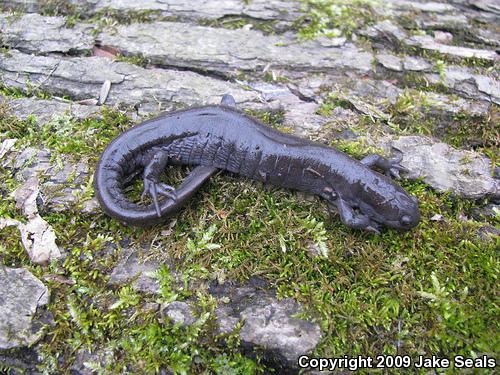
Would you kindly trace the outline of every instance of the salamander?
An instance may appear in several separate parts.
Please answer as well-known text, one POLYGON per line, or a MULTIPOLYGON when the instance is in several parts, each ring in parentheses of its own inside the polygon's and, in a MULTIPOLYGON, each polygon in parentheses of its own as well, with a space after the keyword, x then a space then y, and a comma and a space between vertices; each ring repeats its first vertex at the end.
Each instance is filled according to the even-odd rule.
POLYGON ((336 208, 343 223, 352 228, 378 232, 382 225, 401 230, 407 230, 416 226, 420 219, 418 200, 406 192, 391 177, 399 178, 399 172, 405 169, 399 164, 401 157, 387 158, 374 154, 369 155, 361 160, 354 159, 334 148, 277 131, 236 109, 234 98, 224 94, 221 104, 196 107, 164 114, 135 126, 121 134, 108 145, 101 156, 96 169, 94 181, 97 199, 106 213, 126 224, 145 226, 158 223, 177 212, 210 177, 221 169, 258 181, 317 195, 325 199, 331 207, 336 208), (179 187, 175 188, 160 181, 160 176, 168 165, 190 165, 194 168, 179 187), (143 197, 150 196, 152 203, 133 202, 125 196, 124 189, 133 179, 142 173, 144 186, 143 197))

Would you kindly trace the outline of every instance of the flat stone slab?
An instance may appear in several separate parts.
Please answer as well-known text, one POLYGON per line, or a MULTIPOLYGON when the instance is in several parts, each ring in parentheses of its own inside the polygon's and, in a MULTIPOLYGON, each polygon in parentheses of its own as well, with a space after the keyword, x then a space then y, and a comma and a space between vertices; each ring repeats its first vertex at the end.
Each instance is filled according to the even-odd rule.
POLYGON ((253 351, 258 348, 264 351, 264 355, 270 360, 279 363, 283 368, 297 369, 297 357, 312 352, 319 343, 322 335, 319 325, 296 317, 301 311, 301 306, 291 298, 279 300, 275 297, 274 292, 262 289, 264 286, 262 281, 258 279, 251 279, 247 284, 235 287, 231 285, 223 285, 211 288, 210 293, 217 298, 221 298, 216 309, 217 321, 220 333, 229 333, 233 331, 239 321, 243 321, 240 332, 241 343, 245 349, 253 351))
POLYGON ((431 1, 427 2, 423 1, 422 2, 418 1, 396 0, 391 0, 386 3, 389 7, 402 10, 407 10, 427 12, 436 13, 445 13, 458 11, 458 9, 452 5, 444 3, 431 1))
MULTIPOLYGON (((192 0, 144 0, 140 2, 140 11, 152 11, 166 17, 173 17, 184 20, 197 19, 216 19, 228 16, 241 16, 264 20, 276 20, 293 22, 302 14, 299 2, 283 0, 254 0, 250 1, 232 0, 198 0, 194 8, 192 0)), ((111 10, 115 13, 133 13, 138 11, 136 0, 66 0, 65 2, 76 12, 89 17, 101 11, 111 10)), ((51 3, 35 0, 3 0, 0 9, 13 9, 28 12, 39 12, 51 3)))
POLYGON ((274 298, 264 298, 260 297, 255 303, 243 310, 239 316, 245 321, 240 332, 240 336, 242 341, 253 346, 260 346, 272 351, 276 351, 279 355, 284 357, 290 367, 293 367, 300 355, 312 352, 319 342, 321 335, 321 331, 319 325, 300 319, 293 317, 301 311, 299 305, 291 299, 279 301, 274 298))
POLYGON ((138 255, 142 252, 135 248, 126 248, 121 251, 121 258, 111 273, 108 283, 114 286, 120 287, 131 282, 134 289, 141 292, 150 293, 159 293, 159 284, 155 274, 162 264, 155 260, 141 260, 140 255, 138 255))
POLYGON ((426 79, 433 84, 441 84, 459 94, 459 95, 475 99, 490 101, 497 104, 500 104, 500 81, 491 77, 474 73, 468 68, 453 66, 444 68, 442 75, 436 74, 425 74, 426 79))
POLYGON ((409 71, 432 71, 432 66, 429 62, 422 58, 418 57, 407 56, 401 57, 386 52, 384 53, 380 53, 375 56, 377 63, 381 65, 385 68, 394 71, 398 72, 409 71))
POLYGON ((37 309, 49 303, 49 293, 47 287, 27 270, 10 268, 0 265, 0 349, 9 349, 31 345, 40 339, 42 333, 41 327, 34 319, 37 309))
MULTIPOLYGON (((196 2, 196 6, 193 6, 193 2, 189 0, 145 0, 140 3, 141 10, 159 11, 164 16, 177 17, 183 19, 194 19, 198 18, 209 19, 215 19, 227 16, 234 15, 244 16, 264 20, 283 20, 294 21, 300 15, 300 3, 280 0, 254 0, 250 1, 232 0, 201 0, 196 2)), ((95 10, 111 9, 115 11, 137 11, 137 1, 133 0, 107 0, 91 1, 87 0, 86 3, 95 3, 95 10)))
POLYGON ((192 25, 174 22, 157 22, 157 23, 122 25, 113 30, 103 32, 98 36, 102 44, 120 50, 123 55, 140 55, 161 66, 197 69, 233 75, 239 70, 248 71, 262 71, 266 66, 298 71, 311 71, 354 70, 364 72, 371 71, 372 55, 359 49, 350 43, 339 47, 325 47, 318 43, 312 42, 299 43, 288 38, 262 34, 258 31, 241 29, 233 30, 192 25))
POLYGON ((34 98, 11 98, 3 97, 0 93, 0 103, 5 102, 10 113, 20 119, 25 119, 30 116, 34 116, 38 125, 42 125, 57 118, 57 117, 66 116, 77 119, 83 119, 98 115, 100 111, 100 107, 92 105, 88 106, 70 102, 59 101, 53 99, 49 100, 34 98))
POLYGON ((98 99, 103 83, 108 79, 111 83, 111 88, 105 104, 145 107, 151 112, 158 112, 162 110, 170 110, 181 106, 207 104, 218 104, 224 94, 229 93, 234 96, 236 102, 244 107, 251 102, 258 102, 258 96, 255 92, 246 90, 236 84, 204 76, 193 72, 158 69, 147 69, 122 62, 117 62, 101 57, 89 57, 67 58, 48 56, 35 56, 12 50, 0 60, 0 79, 6 85, 25 90, 29 83, 30 87, 36 87, 43 91, 58 95, 68 95, 76 100, 91 99, 98 99))
POLYGON ((500 15, 500 6, 497 0, 471 0, 467 2, 474 7, 480 10, 498 15, 500 15))
POLYGON ((50 17, 42 16, 34 13, 20 16, 14 15, 0 14, 0 39, 3 45, 27 52, 42 54, 50 52, 71 53, 90 51, 94 44, 94 38, 91 34, 92 27, 88 24, 77 24, 70 28, 65 27, 66 19, 63 17, 50 17))
POLYGON ((167 317, 175 323, 187 326, 194 324, 196 320, 195 316, 194 316, 188 303, 180 301, 172 301, 174 302, 167 303, 161 306, 161 315, 167 317))
POLYGON ((499 55, 493 50, 476 49, 460 46, 448 45, 439 43, 435 38, 429 35, 416 35, 409 38, 404 42, 408 45, 413 46, 417 46, 423 49, 431 51, 436 51, 442 54, 460 58, 474 58, 491 61, 495 61, 499 59, 499 55))
POLYGON ((0 9, 5 11, 6 10, 13 10, 25 12, 38 12, 40 9, 38 0, 3 0, 0 4, 0 9))
POLYGON ((498 53, 494 50, 489 50, 450 45, 444 44, 434 37, 430 35, 417 35, 409 36, 407 32, 398 25, 389 20, 385 20, 369 27, 364 30, 360 30, 360 34, 367 36, 375 41, 379 41, 390 48, 393 49, 399 45, 416 48, 415 47, 425 50, 438 52, 444 55, 459 58, 475 58, 487 61, 498 61, 499 57, 498 53))
POLYGON ((25 182, 33 176, 44 176, 39 186, 42 199, 38 203, 38 205, 49 211, 54 212, 66 211, 78 203, 82 203, 84 212, 95 210, 98 206, 94 199, 87 200, 83 202, 81 200, 82 195, 85 191, 90 172, 86 156, 77 161, 72 161, 74 158, 62 156, 59 160, 51 161, 52 153, 51 149, 41 148, 27 147, 19 150, 11 148, 5 152, 5 157, 0 157, 0 165, 5 168, 9 169, 14 177, 18 181, 25 182))
POLYGON ((454 116, 463 113, 472 116, 485 118, 485 117, 489 116, 491 104, 485 101, 469 100, 461 98, 453 98, 447 95, 430 92, 425 93, 421 93, 425 96, 427 102, 426 107, 428 108, 422 108, 423 111, 428 110, 430 115, 435 116, 454 116))
POLYGON ((422 179, 434 188, 441 191, 450 191, 459 196, 476 199, 490 194, 495 195, 500 192, 499 180, 494 179, 491 175, 491 165, 489 159, 475 152, 455 149, 446 144, 427 137, 415 136, 404 136, 392 141, 390 145, 403 152, 402 165, 409 170, 407 178, 412 179, 424 178, 422 179))

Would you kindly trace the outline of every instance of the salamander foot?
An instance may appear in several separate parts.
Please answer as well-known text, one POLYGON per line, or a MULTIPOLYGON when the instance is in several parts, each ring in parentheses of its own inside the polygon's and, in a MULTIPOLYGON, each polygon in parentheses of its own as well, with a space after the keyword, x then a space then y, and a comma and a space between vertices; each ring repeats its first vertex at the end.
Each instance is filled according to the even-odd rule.
POLYGON ((148 194, 153 201, 157 215, 161 218, 161 212, 158 199, 158 195, 164 196, 175 201, 176 197, 175 188, 159 181, 159 177, 166 167, 169 157, 167 153, 159 151, 153 157, 149 163, 145 166, 143 179, 144 185, 144 189, 140 199, 144 199, 148 194))
POLYGON ((177 197, 176 195, 175 188, 166 184, 157 182, 146 178, 144 180, 144 189, 141 198, 143 201, 147 194, 150 196, 153 201, 158 217, 161 217, 161 213, 159 205, 158 196, 159 195, 166 197, 173 200, 175 202, 177 197))
POLYGON ((336 206, 342 222, 346 225, 354 229, 358 229, 370 231, 380 235, 380 225, 372 220, 366 215, 362 213, 357 212, 343 199, 339 198, 336 202, 336 206))
POLYGON ((395 157, 389 159, 377 154, 370 154, 360 160, 361 163, 371 168, 376 167, 382 169, 387 176, 397 179, 401 178, 399 171, 408 172, 406 168, 399 164, 402 159, 402 154, 395 157))

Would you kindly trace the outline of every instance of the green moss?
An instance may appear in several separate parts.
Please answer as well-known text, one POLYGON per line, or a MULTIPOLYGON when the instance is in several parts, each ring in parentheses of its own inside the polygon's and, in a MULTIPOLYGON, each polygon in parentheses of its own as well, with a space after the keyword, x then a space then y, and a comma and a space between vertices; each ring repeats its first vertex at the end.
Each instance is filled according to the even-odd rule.
POLYGON ((251 27, 252 29, 261 31, 265 34, 274 34, 277 32, 276 27, 278 21, 272 20, 261 20, 249 17, 243 16, 226 16, 216 19, 201 19, 197 20, 197 23, 202 26, 231 29, 233 30, 238 29, 245 27, 251 27))
POLYGON ((346 98, 343 94, 336 92, 329 92, 323 101, 317 113, 323 116, 330 116, 334 108, 338 107, 346 109, 354 109, 354 106, 346 98))
POLYGON ((274 112, 264 111, 264 112, 252 110, 245 110, 245 113, 252 117, 259 119, 263 123, 276 129, 287 132, 288 129, 283 125, 284 117, 284 111, 278 111, 274 112))
POLYGON ((143 67, 147 67, 148 66, 150 62, 148 58, 147 58, 142 55, 130 55, 132 56, 117 55, 114 59, 115 61, 124 62, 135 65, 143 67))
MULTIPOLYGON (((101 213, 84 215, 76 205, 63 212, 44 212, 43 216, 53 228, 66 257, 46 267, 33 266, 22 247, 17 228, 0 229, 0 261, 10 266, 26 267, 47 284, 51 295, 49 309, 54 319, 41 343, 42 372, 55 373, 68 372, 79 349, 99 350, 109 354, 108 360, 93 365, 97 372, 112 373, 127 372, 144 373, 166 368, 182 373, 268 373, 259 358, 250 360, 241 354, 237 334, 219 337, 214 331, 216 301, 206 293, 206 284, 211 281, 246 280, 256 275, 266 279, 281 297, 293 297, 305 307, 304 316, 319 323, 325 333, 314 355, 327 357, 390 354, 427 355, 498 355, 497 282, 499 267, 498 250, 500 238, 480 239, 478 229, 486 225, 498 225, 494 218, 484 218, 481 222, 462 219, 487 202, 462 200, 449 194, 437 193, 421 182, 402 181, 403 187, 419 199, 422 219, 418 227, 408 232, 384 230, 380 236, 350 229, 341 223, 337 214, 329 215, 327 205, 318 198, 308 199, 289 190, 263 186, 234 175, 221 173, 211 178, 179 214, 169 222, 150 228, 127 227, 101 213), (109 276, 122 251, 120 243, 126 239, 129 246, 147 245, 138 253, 142 258, 169 259, 182 283, 177 283, 169 267, 161 267, 156 276, 161 287, 158 295, 139 293, 128 284, 115 288, 108 285, 109 276), (196 323, 190 327, 177 326, 149 305, 189 299, 195 308, 196 323), (441 214, 440 222, 430 219, 441 214)), ((91 170, 86 184, 91 185, 92 168, 103 147, 116 135, 131 125, 121 113, 104 110, 102 119, 75 120, 63 118, 40 128, 34 120, 18 121, 0 111, 0 135, 20 139, 17 147, 42 144, 58 153, 90 158, 91 170)), ((9 168, 0 170, 2 181, 0 215, 23 220, 10 194, 18 185, 9 168)), ((373 150, 360 140, 355 142, 337 141, 336 146, 359 159, 373 150)), ((283 125, 283 113, 251 113, 278 129, 283 125)), ((411 97, 403 97, 397 107, 400 112, 413 112, 411 97)), ((181 172, 168 169, 169 178, 180 179, 181 172)))
POLYGON ((266 71, 263 77, 263 79, 265 82, 276 83, 276 82, 281 83, 286 83, 290 82, 290 79, 288 77, 281 75, 275 75, 277 74, 273 71, 268 71, 270 70, 266 71))
POLYGON ((458 64, 458 65, 481 69, 487 69, 497 67, 498 69, 498 65, 495 61, 483 59, 475 57, 461 57, 448 54, 441 53, 438 51, 432 51, 418 48, 414 47, 410 49, 413 53, 424 58, 428 60, 446 63, 453 65, 458 64))
POLYGON ((0 111, 0 135, 7 138, 18 138, 20 147, 33 146, 42 146, 55 150, 54 157, 61 154, 68 154, 76 156, 89 155, 92 160, 96 160, 100 151, 118 134, 130 125, 130 120, 122 113, 104 107, 101 113, 103 119, 91 118, 77 120, 67 116, 59 116, 40 126, 35 117, 31 116, 24 120, 19 120, 9 114, 8 110, 0 111))
POLYGON ((47 16, 54 16, 72 14, 76 13, 76 8, 74 4, 67 0, 40 0, 38 6, 39 4, 39 10, 40 14, 47 16))
MULTIPOLYGON (((361 116, 357 122, 349 125, 349 129, 359 134, 371 133, 374 137, 388 132, 409 135, 424 135, 436 137, 457 148, 468 149, 474 149, 487 155, 492 161, 493 166, 498 163, 498 152, 499 146, 497 126, 499 115, 498 105, 491 104, 489 113, 483 116, 478 116, 463 112, 455 114, 450 114, 445 111, 440 112, 439 103, 433 101, 433 97, 428 94, 429 90, 418 90, 411 88, 406 88, 398 97, 394 104, 386 103, 380 103, 384 112, 388 114, 387 118, 382 117, 375 119, 368 116, 361 116)), ((317 113, 323 116, 331 116, 333 110, 338 107, 357 111, 349 100, 340 92, 328 92, 317 113)), ((367 145, 362 144, 360 149, 355 141, 352 147, 351 142, 340 141, 335 143, 336 147, 347 147, 346 151, 359 155, 367 145), (349 150, 349 147, 357 148, 349 150)), ((335 134, 327 135, 330 125, 326 124, 322 129, 323 137, 332 138, 335 134)), ((447 96, 451 100, 450 105, 454 105, 452 100, 459 98, 448 92, 447 96)), ((337 128, 343 125, 334 124, 337 128)))
POLYGON ((174 19, 161 18, 161 10, 152 10, 148 9, 140 10, 118 10, 110 8, 99 10, 91 19, 85 21, 92 23, 96 22, 102 26, 109 26, 111 27, 117 24, 124 24, 126 25, 134 23, 144 23, 162 20, 176 20, 174 19))
MULTIPOLYGON (((36 97, 40 99, 49 99, 53 96, 47 92, 42 90, 38 87, 31 84, 28 79, 26 86, 24 90, 14 87, 8 87, 0 83, 0 95, 13 98, 36 97)), ((8 51, 5 52, 8 53, 8 51)))
POLYGON ((485 153, 493 160, 493 165, 498 159, 497 155, 499 146, 497 126, 498 120, 498 105, 492 104, 488 116, 476 116, 463 112, 455 115, 439 114, 433 106, 434 104, 426 97, 426 91, 406 90, 398 99, 396 103, 388 108, 391 118, 391 122, 397 131, 407 134, 418 134, 434 136, 457 148, 472 148, 485 153))
POLYGON ((306 14, 298 19, 295 23, 295 27, 300 35, 304 39, 311 39, 321 35, 329 37, 350 36, 357 30, 361 29, 376 22, 378 18, 372 8, 375 2, 371 0, 357 0, 353 1, 335 0, 325 0, 321 1, 311 0, 302 0, 306 14))

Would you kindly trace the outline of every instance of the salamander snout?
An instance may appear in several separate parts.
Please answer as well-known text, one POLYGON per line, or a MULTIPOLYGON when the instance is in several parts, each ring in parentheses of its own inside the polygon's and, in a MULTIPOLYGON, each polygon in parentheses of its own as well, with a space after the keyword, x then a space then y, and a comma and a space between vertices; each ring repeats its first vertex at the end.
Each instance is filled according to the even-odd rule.
POLYGON ((403 215, 400 220, 400 223, 405 226, 407 226, 411 224, 412 220, 410 216, 408 215, 403 215))
POLYGON ((416 201, 414 205, 411 209, 406 209, 404 213, 403 212, 399 218, 399 227, 402 229, 407 230, 417 226, 420 220, 420 215, 418 207, 418 201, 416 201))

